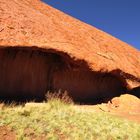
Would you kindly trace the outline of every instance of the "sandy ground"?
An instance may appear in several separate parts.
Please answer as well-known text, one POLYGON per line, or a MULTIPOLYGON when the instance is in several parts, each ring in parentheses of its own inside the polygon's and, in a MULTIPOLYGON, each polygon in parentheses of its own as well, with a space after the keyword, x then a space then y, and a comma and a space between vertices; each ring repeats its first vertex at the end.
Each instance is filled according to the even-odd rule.
POLYGON ((110 101, 108 103, 104 103, 95 105, 88 105, 76 106, 76 108, 78 107, 78 108, 83 110, 84 111, 89 111, 94 112, 92 111, 101 112, 108 112, 108 113, 116 116, 125 118, 136 122, 140 123, 140 99, 132 95, 126 94, 124 95, 119 96, 121 97, 116 97, 114 98, 110 101))

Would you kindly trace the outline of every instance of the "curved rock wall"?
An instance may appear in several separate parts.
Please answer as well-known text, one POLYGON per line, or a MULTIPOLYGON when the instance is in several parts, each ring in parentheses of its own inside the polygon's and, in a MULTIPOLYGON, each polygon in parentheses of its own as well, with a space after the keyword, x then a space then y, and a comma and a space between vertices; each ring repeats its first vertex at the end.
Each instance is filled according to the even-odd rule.
POLYGON ((124 86, 124 84, 116 77, 110 74, 106 74, 106 73, 103 74, 99 73, 95 73, 93 72, 80 69, 74 70, 76 69, 71 69, 69 70, 64 70, 54 73, 54 89, 57 90, 61 89, 62 91, 67 90, 68 92, 75 100, 80 101, 87 101, 92 102, 92 100, 101 99, 105 99, 114 97, 119 95, 125 93, 126 89, 124 86))
POLYGON ((36 97, 36 96, 40 97, 46 92, 47 86, 47 82, 48 78, 47 74, 49 70, 50 59, 46 59, 46 56, 42 54, 39 54, 39 52, 35 51, 18 50, 12 49, 4 49, 0 51, 0 97, 17 97, 15 98, 22 97, 36 97))
POLYGON ((74 100, 79 101, 90 101, 102 98, 108 98, 112 97, 117 96, 125 92, 126 89, 123 82, 118 78, 108 73, 99 73, 101 72, 96 73, 89 70, 89 68, 77 66, 77 67, 71 65, 69 61, 64 57, 57 54, 48 52, 49 53, 42 52, 38 50, 10 48, 0 49, 0 97, 14 98, 37 98, 35 97, 43 98, 45 94, 48 90, 53 91, 57 91, 60 89, 63 91, 67 90, 69 94, 74 100))

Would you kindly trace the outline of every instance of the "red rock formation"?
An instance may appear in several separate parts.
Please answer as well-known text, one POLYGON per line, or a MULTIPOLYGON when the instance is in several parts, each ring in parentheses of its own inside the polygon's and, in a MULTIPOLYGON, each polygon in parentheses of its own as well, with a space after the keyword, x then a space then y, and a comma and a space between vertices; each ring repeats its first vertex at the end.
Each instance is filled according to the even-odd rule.
POLYGON ((6 96, 7 97, 24 97, 31 96, 33 97, 38 96, 42 97, 47 90, 59 90, 57 89, 67 90, 75 100, 90 100, 100 98, 117 96, 129 89, 140 86, 140 52, 129 45, 111 36, 104 32, 71 17, 37 0, 1 0, 0 3, 0 73, 1 82, 0 80, 0 97, 6 96))
POLYGON ((140 99, 132 95, 128 94, 124 94, 124 95, 119 96, 121 97, 116 97, 114 98, 106 104, 104 104, 104 103, 97 106, 95 106, 97 111, 98 111, 98 106, 100 110, 107 112, 111 114, 116 115, 120 117, 126 118, 134 121, 140 123, 140 99))

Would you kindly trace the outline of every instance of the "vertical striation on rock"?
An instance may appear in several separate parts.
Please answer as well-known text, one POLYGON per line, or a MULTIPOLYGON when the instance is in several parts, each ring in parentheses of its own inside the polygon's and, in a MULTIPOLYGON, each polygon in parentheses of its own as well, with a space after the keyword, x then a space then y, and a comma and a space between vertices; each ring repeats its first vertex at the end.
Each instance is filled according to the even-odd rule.
POLYGON ((68 91, 71 97, 72 97, 76 100, 96 100, 99 98, 111 98, 124 93, 129 90, 134 94, 136 88, 140 87, 140 52, 131 46, 108 34, 98 29, 69 16, 58 10, 53 8, 39 0, 0 0, 0 80, 0 97, 8 97, 6 98, 15 97, 43 97, 48 90, 54 91, 59 89, 68 91))

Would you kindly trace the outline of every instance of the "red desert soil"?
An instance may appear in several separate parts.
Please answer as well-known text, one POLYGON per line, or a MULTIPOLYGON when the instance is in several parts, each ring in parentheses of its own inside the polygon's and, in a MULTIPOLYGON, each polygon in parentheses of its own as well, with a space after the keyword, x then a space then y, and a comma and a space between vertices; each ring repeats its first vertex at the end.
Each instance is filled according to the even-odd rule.
POLYGON ((16 138, 16 137, 15 133, 11 130, 9 130, 11 129, 5 126, 0 126, 0 140, 15 140, 16 138))
MULTIPOLYGON (((0 126, 0 140, 16 140, 16 136, 15 132, 10 129, 9 127, 5 126, 0 126)), ((31 140, 45 140, 45 137, 43 136, 35 136, 34 132, 32 130, 28 129, 29 130, 25 130, 25 135, 31 140)))

